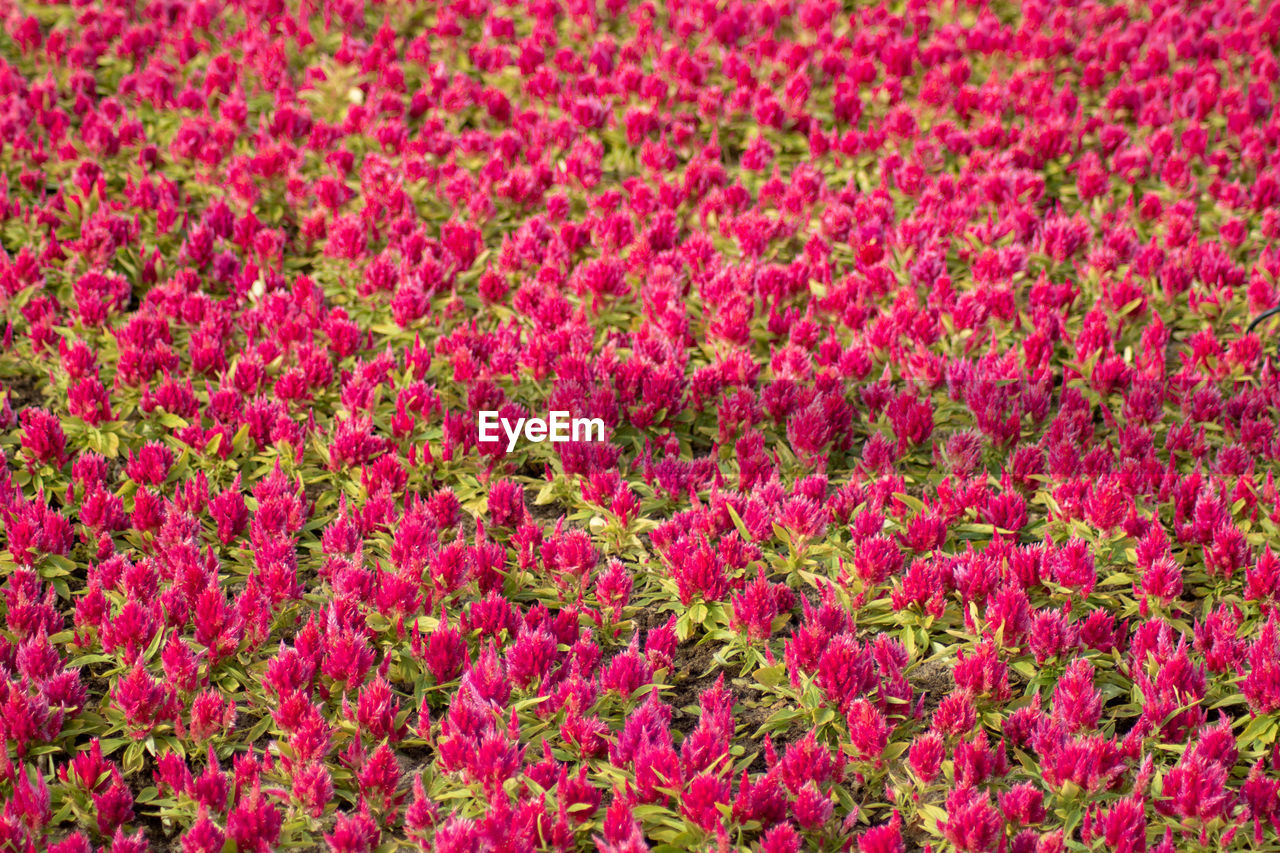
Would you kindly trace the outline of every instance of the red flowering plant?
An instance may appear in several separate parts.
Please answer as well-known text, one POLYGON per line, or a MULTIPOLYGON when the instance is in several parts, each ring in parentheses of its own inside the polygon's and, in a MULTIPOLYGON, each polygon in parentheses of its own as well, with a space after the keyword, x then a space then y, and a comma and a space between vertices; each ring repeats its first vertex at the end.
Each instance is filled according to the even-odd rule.
POLYGON ((1006 851, 1280 849, 1280 560, 1276 559, 1280 388, 1269 309, 1280 302, 1277 8, 1265 4, 973 2, 552 2, 106 3, 0 8, 0 536, 0 848, 25 851, 494 850, 1006 851))

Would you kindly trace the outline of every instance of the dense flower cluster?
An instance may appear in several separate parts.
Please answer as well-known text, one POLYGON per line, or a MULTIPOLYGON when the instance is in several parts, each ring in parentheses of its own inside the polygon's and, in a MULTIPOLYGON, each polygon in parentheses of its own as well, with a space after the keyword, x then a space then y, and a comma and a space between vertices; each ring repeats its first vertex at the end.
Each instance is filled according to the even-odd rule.
POLYGON ((1249 317, 1280 302, 1280 6, 1273 3, 745 0, 241 1, 76 0, 0 7, 0 849, 57 853, 314 849, 341 851, 709 850, 1012 853, 1280 849, 1280 432, 1274 324, 1248 329, 1249 317), (514 419, 555 410, 604 421, 608 440, 541 444, 480 441, 477 412, 514 419))

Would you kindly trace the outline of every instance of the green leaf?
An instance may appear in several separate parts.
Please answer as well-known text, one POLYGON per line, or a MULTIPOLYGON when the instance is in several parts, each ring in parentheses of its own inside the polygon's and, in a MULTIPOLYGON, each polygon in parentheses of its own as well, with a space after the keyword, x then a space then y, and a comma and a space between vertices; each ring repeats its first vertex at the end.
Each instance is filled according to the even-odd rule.
POLYGON ((907 653, 909 661, 916 657, 916 652, 915 631, 909 626, 903 628, 900 633, 900 639, 907 653))
POLYGON ((111 656, 103 654, 87 654, 73 659, 70 664, 78 667, 101 663, 114 663, 116 659, 111 656))
POLYGON ((144 763, 144 746, 142 742, 135 741, 126 748, 121 764, 125 774, 135 774, 142 770, 144 763))
POLYGON ((708 615, 708 607, 702 602, 696 602, 689 609, 688 614, 690 622, 694 624, 701 625, 704 623, 708 615))
POLYGON ((1259 715, 1250 722, 1238 737, 1238 742, 1242 748, 1253 746, 1267 746, 1275 741, 1280 722, 1272 715, 1259 715))
POLYGON ((534 505, 539 506, 544 506, 555 502, 555 481, 547 483, 540 489, 535 498, 534 505))
MULTIPOLYGON (((250 425, 246 423, 236 432, 232 440, 232 446, 236 454, 243 453, 248 446, 250 430, 250 425)), ((317 439, 313 444, 322 455, 327 466, 329 462, 329 454, 327 446, 317 439)))
POLYGON ((909 494, 898 492, 894 492, 892 497, 909 508, 913 511, 918 513, 924 511, 924 503, 919 499, 909 494))
POLYGON ((250 730, 246 739, 248 743, 253 743, 260 739, 268 730, 272 722, 272 717, 268 714, 260 719, 250 730))
POLYGON ((756 670, 754 674, 756 681, 765 686, 770 688, 775 687, 785 679, 786 675, 786 666, 785 662, 781 662, 772 666, 762 667, 756 670))
POLYGON ((1037 668, 1030 660, 1020 660, 1014 662, 1011 666, 1019 674, 1029 679, 1034 678, 1037 673, 1037 668))
POLYGON ((133 741, 128 738, 103 738, 100 742, 100 747, 103 755, 109 755, 133 741))

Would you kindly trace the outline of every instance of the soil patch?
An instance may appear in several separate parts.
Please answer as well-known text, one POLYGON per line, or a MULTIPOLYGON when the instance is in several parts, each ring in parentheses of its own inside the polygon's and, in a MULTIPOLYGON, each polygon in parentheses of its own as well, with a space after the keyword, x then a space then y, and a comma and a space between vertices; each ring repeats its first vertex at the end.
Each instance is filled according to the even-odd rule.
POLYGON ((923 694, 921 709, 926 717, 934 711, 946 695, 954 690, 954 681, 951 667, 945 660, 933 659, 924 662, 907 673, 906 677, 916 693, 923 694))
POLYGON ((783 732, 756 734, 777 708, 774 698, 752 687, 747 679, 738 677, 715 661, 715 655, 721 646, 706 645, 698 646, 686 641, 677 648, 673 665, 673 690, 664 697, 673 707, 672 729, 686 736, 697 726, 701 711, 699 705, 702 693, 712 688, 720 677, 724 676, 724 687, 732 694, 735 725, 734 744, 744 747, 744 755, 756 754, 747 770, 753 773, 764 772, 767 768, 764 747, 765 737, 771 735, 775 749, 780 752, 790 743, 803 735, 802 727, 795 726, 783 732))
POLYGON ((674 690, 664 698, 673 706, 672 728, 686 735, 695 727, 700 714, 699 700, 703 692, 711 687, 723 671, 714 661, 715 648, 709 645, 698 646, 689 640, 678 646, 673 658, 672 679, 674 690))
POLYGON ((42 406, 43 401, 40 389, 47 383, 39 377, 28 374, 22 374, 4 379, 2 384, 8 395, 9 404, 15 414, 19 414, 22 409, 42 406))
POLYGON ((527 504, 528 513, 532 519, 543 525, 558 521, 561 517, 569 515, 569 508, 559 501, 554 501, 548 504, 536 505, 531 503, 527 504))

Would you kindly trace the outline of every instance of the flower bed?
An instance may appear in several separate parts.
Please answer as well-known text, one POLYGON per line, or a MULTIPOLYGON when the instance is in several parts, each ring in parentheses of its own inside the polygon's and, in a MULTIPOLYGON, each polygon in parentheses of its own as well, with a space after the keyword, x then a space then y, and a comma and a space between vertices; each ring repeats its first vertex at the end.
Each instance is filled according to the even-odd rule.
POLYGON ((1280 601, 1276 325, 1249 319, 1280 301, 1279 6, 1220 3, 799 2, 232 3, 10 4, 0 41, 0 729, 0 849, 17 851, 520 850, 1140 851, 1280 849, 1280 601), (604 425, 567 442, 554 424, 604 425))

